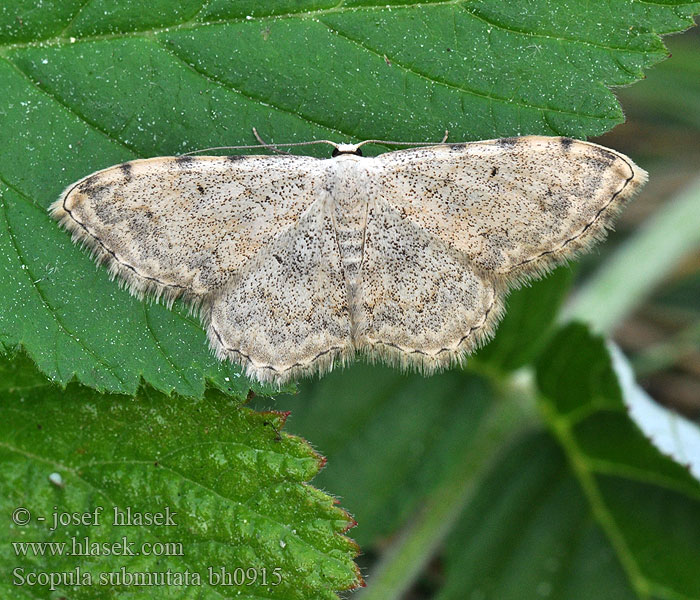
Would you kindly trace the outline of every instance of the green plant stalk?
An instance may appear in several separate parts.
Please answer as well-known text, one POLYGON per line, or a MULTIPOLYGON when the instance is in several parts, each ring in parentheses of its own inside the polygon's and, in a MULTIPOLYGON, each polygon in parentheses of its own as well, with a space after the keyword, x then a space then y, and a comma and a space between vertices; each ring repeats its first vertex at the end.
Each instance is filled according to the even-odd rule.
POLYGON ((601 333, 610 333, 663 279, 678 263, 682 258, 700 247, 700 178, 697 178, 690 186, 669 202, 616 252, 583 286, 573 297, 562 313, 561 321, 580 320, 590 324, 593 329, 601 333))
POLYGON ((424 570, 478 488, 481 481, 509 443, 538 422, 538 415, 534 402, 533 380, 529 372, 521 371, 507 380, 500 401, 495 401, 481 422, 476 434, 465 447, 460 459, 455 460, 455 467, 447 473, 443 481, 426 499, 424 507, 417 514, 414 521, 396 540, 367 578, 368 587, 356 594, 359 600, 398 600, 424 570))
POLYGON ((687 355, 691 355, 700 344, 700 319, 686 329, 682 330, 667 341, 652 346, 643 350, 631 360, 635 373, 637 377, 644 377, 669 367, 673 365, 687 355))

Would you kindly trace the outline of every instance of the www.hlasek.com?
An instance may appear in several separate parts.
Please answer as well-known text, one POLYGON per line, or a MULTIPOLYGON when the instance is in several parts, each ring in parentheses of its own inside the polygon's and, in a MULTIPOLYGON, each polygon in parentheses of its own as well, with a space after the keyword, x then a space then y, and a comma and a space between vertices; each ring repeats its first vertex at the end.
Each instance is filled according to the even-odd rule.
POLYGON ((11 542, 16 556, 45 556, 49 557, 68 556, 184 556, 183 544, 179 542, 143 542, 137 546, 135 542, 128 540, 127 536, 123 536, 118 542, 99 542, 91 540, 87 535, 80 539, 73 537, 64 542, 11 542))
MULTIPOLYGON (((14 586, 38 586, 47 587, 52 591, 64 586, 149 586, 162 585, 185 586, 195 585, 226 586, 279 586, 283 580, 281 567, 207 567, 206 572, 167 569, 155 572, 147 571, 139 572, 129 571, 125 565, 111 571, 92 571, 76 566, 72 569, 59 571, 39 570, 17 566, 12 571, 14 586)), ((90 535, 74 536, 68 535, 66 541, 11 541, 16 558, 29 558, 34 565, 36 557, 44 557, 48 559, 64 557, 135 556, 185 556, 182 542, 133 542, 125 534, 117 541, 99 541, 90 535)), ((63 528, 73 528, 77 526, 98 527, 104 523, 116 528, 123 527, 177 527, 176 514, 167 507, 157 512, 140 512, 128 507, 121 509, 114 506, 107 516, 102 506, 86 512, 60 512, 55 505, 50 518, 39 515, 35 516, 26 507, 19 507, 11 514, 14 525, 22 527, 32 522, 49 524, 48 531, 52 533, 63 528)))

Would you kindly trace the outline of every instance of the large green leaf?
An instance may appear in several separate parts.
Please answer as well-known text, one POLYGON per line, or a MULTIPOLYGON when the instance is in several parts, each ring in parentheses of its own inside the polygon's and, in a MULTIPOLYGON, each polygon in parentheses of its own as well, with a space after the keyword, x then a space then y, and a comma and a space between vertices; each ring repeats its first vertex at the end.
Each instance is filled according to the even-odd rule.
POLYGON ((146 387, 135 398, 116 395, 102 395, 73 383, 65 391, 47 383, 20 357, 15 362, 0 359, 0 459, 4 468, 0 484, 0 510, 7 520, 0 536, 0 561, 4 575, 0 582, 1 598, 90 598, 140 598, 138 585, 99 585, 100 574, 119 573, 122 567, 131 574, 146 573, 153 577, 170 570, 175 584, 158 587, 158 598, 276 598, 285 599, 336 598, 334 591, 356 587, 361 581, 353 560, 358 546, 343 534, 354 522, 329 496, 306 484, 325 462, 305 441, 280 431, 287 416, 283 413, 256 413, 218 392, 207 393, 203 400, 169 397, 146 387), (51 542, 58 544, 84 543, 85 538, 100 545, 118 543, 124 535, 135 553, 145 544, 175 544, 167 555, 61 556, 15 544, 51 542), (27 574, 72 572, 77 567, 92 576, 93 584, 73 589, 71 585, 58 585, 55 595, 44 585, 21 584, 27 574), (115 525, 115 509, 124 513, 130 508, 133 513, 170 511, 174 525, 115 525), (89 523, 60 526, 52 531, 54 513, 91 513, 101 506, 99 525, 89 523), (174 577, 187 571, 201 574, 201 585, 178 586, 174 577), (218 574, 226 568, 238 585, 217 585, 209 576, 208 567, 218 574), (27 508, 32 518, 27 525, 9 522, 14 510, 27 508), (15 566, 22 570, 9 576, 15 566))
POLYGON ((627 598, 692 599, 700 597, 700 572, 696 566, 700 551, 700 484, 683 467, 659 453, 628 418, 611 360, 601 339, 591 336, 583 326, 573 324, 560 332, 538 359, 538 379, 543 413, 552 435, 532 434, 510 450, 486 480, 466 510, 447 547, 447 581, 440 595, 440 599, 464 598, 465 589, 482 599, 540 597, 564 600, 595 598, 615 600, 627 598))
POLYGON ((680 597, 700 597, 700 571, 689 566, 700 554, 700 485, 687 470, 658 452, 642 434, 628 417, 617 378, 607 351, 599 338, 591 337, 583 326, 572 325, 562 331, 538 361, 538 381, 543 394, 542 405, 546 419, 569 459, 593 512, 618 555, 636 591, 651 593, 663 597, 673 591, 680 597))
POLYGON ((109 0, 36 2, 10 0, 0 8, 0 327, 0 343, 9 348, 21 344, 46 374, 63 385, 73 377, 101 390, 134 393, 141 377, 158 389, 201 397, 207 377, 220 387, 242 393, 247 384, 230 365, 219 365, 210 354, 201 328, 181 305, 172 311, 131 298, 90 261, 48 217, 45 209, 67 184, 95 170, 133 157, 171 154, 213 145, 252 142, 251 127, 256 126, 269 140, 288 141, 327 137, 343 141, 371 138, 438 141, 446 127, 454 141, 533 133, 585 136, 600 133, 622 121, 622 110, 606 86, 630 83, 667 54, 657 34, 686 28, 700 4, 680 1, 612 0, 606 3, 561 2, 552 0, 430 2, 290 1, 270 3, 229 1, 143 2, 109 0))

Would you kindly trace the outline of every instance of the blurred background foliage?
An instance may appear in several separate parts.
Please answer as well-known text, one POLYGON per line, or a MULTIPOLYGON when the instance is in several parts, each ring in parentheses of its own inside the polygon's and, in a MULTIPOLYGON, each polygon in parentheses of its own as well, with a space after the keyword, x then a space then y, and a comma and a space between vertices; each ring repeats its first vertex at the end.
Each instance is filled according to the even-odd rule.
MULTIPOLYGON (((616 91, 628 121, 595 141, 633 155, 636 161, 649 171, 650 177, 646 189, 624 212, 608 242, 595 252, 582 258, 581 280, 597 268, 623 241, 656 213, 663 211, 669 200, 686 188, 700 175, 700 31, 695 27, 681 35, 669 36, 665 41, 672 57, 648 70, 646 80, 616 91)), ((700 254, 696 251, 688 254, 666 277, 665 281, 613 330, 613 337, 631 359, 640 384, 659 402, 700 422, 700 254)))

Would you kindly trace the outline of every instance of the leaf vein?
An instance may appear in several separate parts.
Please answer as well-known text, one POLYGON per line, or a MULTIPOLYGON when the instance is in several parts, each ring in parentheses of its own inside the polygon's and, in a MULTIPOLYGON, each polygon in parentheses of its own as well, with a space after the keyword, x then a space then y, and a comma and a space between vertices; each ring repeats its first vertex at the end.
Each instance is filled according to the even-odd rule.
POLYGON ((262 103, 280 112, 297 118, 308 124, 321 127, 332 133, 357 141, 362 141, 355 135, 349 133, 300 113, 271 102, 266 98, 259 97, 234 87, 229 83, 221 80, 189 62, 173 50, 166 47, 161 41, 154 41, 163 51, 177 60, 204 79, 229 91, 237 94, 246 99, 255 103, 262 103))
POLYGON ((544 416, 557 440, 558 440, 567 456, 573 472, 591 508, 593 515, 605 533, 619 558, 622 566, 636 592, 643 598, 648 598, 648 582, 641 569, 623 534, 605 502, 600 489, 587 464, 585 456, 569 427, 567 419, 558 415, 556 408, 548 398, 540 397, 544 416))
MULTIPOLYGON (((455 84, 424 73, 402 63, 393 56, 387 55, 392 64, 397 66, 406 72, 434 84, 438 84, 491 102, 499 102, 509 106, 538 111, 546 111, 578 118, 586 118, 598 120, 617 121, 616 117, 604 115, 594 115, 537 105, 520 100, 502 97, 455 84)), ((332 32, 374 55, 383 59, 384 54, 370 47, 363 42, 353 38, 338 30, 324 21, 318 20, 332 32)))
POLYGON ((74 14, 70 18, 66 25, 63 27, 59 33, 54 36, 57 38, 63 38, 70 29, 74 24, 83 11, 92 0, 84 0, 82 4, 74 14))
POLYGON ((609 475, 632 481, 649 484, 690 497, 700 500, 700 494, 696 489, 690 490, 687 486, 679 485, 675 480, 657 472, 646 471, 629 465, 602 459, 589 457, 584 455, 583 459, 588 465, 591 471, 603 475, 609 475))
POLYGON ((615 52, 621 52, 645 55, 650 54, 650 51, 613 46, 603 44, 581 39, 560 36, 544 33, 532 32, 499 23, 484 16, 474 9, 469 9, 465 3, 459 3, 460 8, 466 13, 478 20, 483 22, 490 26, 513 34, 568 43, 580 44, 599 49, 607 50, 615 52))
POLYGON ((87 117, 79 113, 76 109, 72 107, 55 93, 47 89, 25 72, 15 63, 5 56, 1 57, 10 65, 26 80, 35 88, 57 103, 73 116, 85 124, 91 129, 99 133, 112 142, 115 143, 128 150, 137 157, 144 156, 140 152, 115 136, 102 128, 96 123, 87 117))
MULTIPOLYGON (((78 343, 79 346, 99 363, 103 365, 122 386, 126 386, 126 382, 119 376, 114 367, 88 346, 82 339, 72 332, 58 315, 54 307, 52 307, 43 291, 41 289, 31 271, 20 249, 19 244, 12 230, 7 213, 7 205, 4 197, 0 195, 0 200, 7 232, 11 243, 19 261, 26 269, 19 269, 25 273, 30 284, 37 294, 43 307, 56 323, 61 331, 71 339, 78 343)), ((0 175, 0 181, 15 191, 21 196, 26 198, 20 191, 9 185, 2 175, 0 175)), ((58 368, 58 352, 55 350, 54 354, 57 364, 57 373, 61 374, 58 368)))

